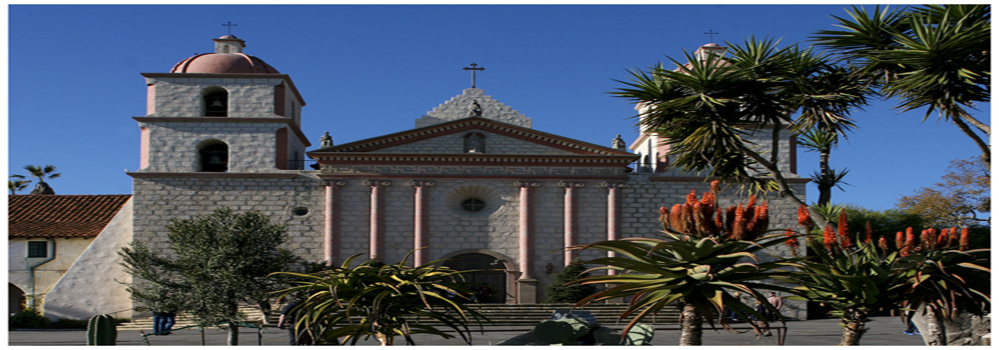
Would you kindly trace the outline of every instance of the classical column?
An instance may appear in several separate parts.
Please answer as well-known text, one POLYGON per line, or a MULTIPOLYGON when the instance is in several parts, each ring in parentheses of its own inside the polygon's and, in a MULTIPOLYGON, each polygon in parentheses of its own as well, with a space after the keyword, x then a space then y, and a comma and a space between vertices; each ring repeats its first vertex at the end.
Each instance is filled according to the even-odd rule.
POLYGON ((419 266, 425 264, 430 261, 428 248, 429 242, 429 234, 428 230, 429 224, 428 216, 429 212, 426 206, 426 187, 432 187, 436 183, 429 181, 417 181, 413 180, 408 183, 415 188, 414 201, 414 266, 419 266))
POLYGON ((518 261, 521 274, 517 282, 517 304, 529 304, 537 302, 537 281, 534 277, 533 272, 533 239, 532 226, 533 218, 532 205, 530 197, 530 188, 540 186, 540 183, 531 183, 520 181, 515 181, 513 185, 519 187, 519 252, 518 261))
POLYGON ((324 227, 324 260, 327 265, 334 265, 337 261, 336 251, 340 240, 339 223, 340 216, 339 203, 339 187, 347 183, 343 181, 322 181, 325 188, 324 227))
MULTIPOLYGON (((603 182, 601 186, 608 189, 607 206, 607 240, 611 241, 620 239, 620 212, 619 189, 627 186, 622 183, 615 183, 603 182)), ((615 257, 617 252, 608 251, 607 253, 607 257, 615 257)), ((608 270, 608 274, 613 275, 619 272, 615 270, 608 270)))
POLYGON ((371 188, 370 197, 369 220, 369 259, 374 260, 380 260, 383 256, 384 228, 384 219, 383 214, 384 210, 383 197, 383 187, 389 186, 392 183, 388 181, 380 181, 366 180, 365 184, 371 188))
POLYGON ((567 266, 572 263, 575 253, 567 248, 577 245, 576 218, 576 212, 574 196, 576 188, 584 187, 585 183, 575 183, 560 181, 557 186, 565 188, 564 201, 564 238, 564 261, 563 266, 567 266))

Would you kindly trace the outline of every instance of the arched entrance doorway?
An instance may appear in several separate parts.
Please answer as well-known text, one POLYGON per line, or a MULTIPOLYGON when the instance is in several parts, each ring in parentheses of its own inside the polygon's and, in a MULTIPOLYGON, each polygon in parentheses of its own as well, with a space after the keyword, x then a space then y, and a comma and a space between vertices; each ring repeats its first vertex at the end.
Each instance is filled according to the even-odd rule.
POLYGON ((458 271, 471 270, 495 270, 493 271, 479 271, 462 274, 467 282, 478 284, 485 284, 485 289, 477 285, 470 287, 475 291, 481 303, 505 303, 507 298, 506 284, 507 286, 505 266, 504 262, 493 256, 477 253, 468 253, 454 256, 445 261, 443 265, 458 271))
POLYGON ((14 314, 23 311, 24 307, 26 301, 25 294, 20 288, 13 284, 9 283, 9 288, 8 286, 9 294, 9 307, 8 309, 10 314, 14 314))

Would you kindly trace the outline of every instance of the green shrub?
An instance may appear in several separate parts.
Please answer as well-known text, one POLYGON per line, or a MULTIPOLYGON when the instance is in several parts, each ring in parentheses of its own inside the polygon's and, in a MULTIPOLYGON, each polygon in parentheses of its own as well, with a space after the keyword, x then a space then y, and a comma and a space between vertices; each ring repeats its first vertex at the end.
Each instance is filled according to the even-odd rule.
POLYGON ((34 309, 27 309, 9 317, 9 329, 41 329, 48 328, 50 321, 36 310, 34 309))
POLYGON ((575 303, 597 292, 596 287, 592 285, 581 285, 578 283, 566 285, 577 278, 588 277, 589 273, 583 273, 588 269, 578 261, 566 267, 559 273, 555 277, 554 281, 548 285, 545 301, 547 303, 575 303))
POLYGON ((72 319, 60 319, 51 323, 48 328, 55 329, 86 329, 87 327, 88 320, 72 319))

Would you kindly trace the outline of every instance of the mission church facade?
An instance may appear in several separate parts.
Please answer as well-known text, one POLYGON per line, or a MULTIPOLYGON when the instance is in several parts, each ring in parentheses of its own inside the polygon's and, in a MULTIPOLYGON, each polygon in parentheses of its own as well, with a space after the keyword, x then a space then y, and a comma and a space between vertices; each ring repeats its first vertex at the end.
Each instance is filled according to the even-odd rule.
MULTIPOLYGON (((489 284, 484 302, 521 304, 543 302, 545 285, 576 256, 565 247, 603 240, 655 235, 662 228, 657 219, 659 206, 680 203, 691 189, 709 190, 705 178, 668 169, 667 150, 652 133, 643 133, 627 148, 618 137, 610 148, 532 129, 531 119, 472 86, 416 120, 415 129, 337 145, 326 134, 315 148, 299 127, 305 102, 290 78, 259 59, 243 53, 245 42, 229 34, 215 40, 215 52, 186 58, 166 73, 144 73, 148 92, 146 115, 135 117, 141 133, 140 169, 127 174, 133 178, 131 238, 162 252, 168 249, 165 226, 174 218, 185 219, 203 215, 221 206, 240 212, 259 211, 287 227, 290 239, 284 246, 306 260, 338 263, 355 254, 392 264, 416 248, 411 264, 449 258, 447 265, 460 269, 496 269, 470 276, 473 281, 489 284)), ((790 201, 770 198, 772 228, 794 227, 796 206, 790 201)), ((794 142, 784 142, 780 157, 796 192, 803 195, 805 179, 794 179, 794 142)), ((746 199, 731 188, 720 193, 720 205, 733 205, 746 199)), ((602 252, 584 250, 580 259, 596 258, 602 252)), ((770 142, 765 136, 758 140, 763 147, 770 142)))

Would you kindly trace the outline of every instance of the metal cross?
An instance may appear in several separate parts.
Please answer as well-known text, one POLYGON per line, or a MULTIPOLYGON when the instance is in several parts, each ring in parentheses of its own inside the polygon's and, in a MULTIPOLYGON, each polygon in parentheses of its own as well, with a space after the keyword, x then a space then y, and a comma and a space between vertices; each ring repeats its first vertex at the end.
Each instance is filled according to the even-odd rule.
POLYGON ((476 71, 482 71, 486 69, 481 67, 477 68, 477 64, 472 62, 471 67, 466 67, 462 69, 468 71, 472 71, 472 88, 476 88, 476 71))
POLYGON ((708 30, 710 31, 703 34, 709 34, 709 40, 710 42, 714 42, 713 39, 713 35, 715 34, 719 34, 721 33, 713 32, 713 30, 708 30))
POLYGON ((222 24, 222 26, 227 26, 228 28, 228 34, 231 35, 231 28, 234 26, 239 26, 236 24, 232 24, 231 21, 229 22, 226 23, 228 24, 222 24))

